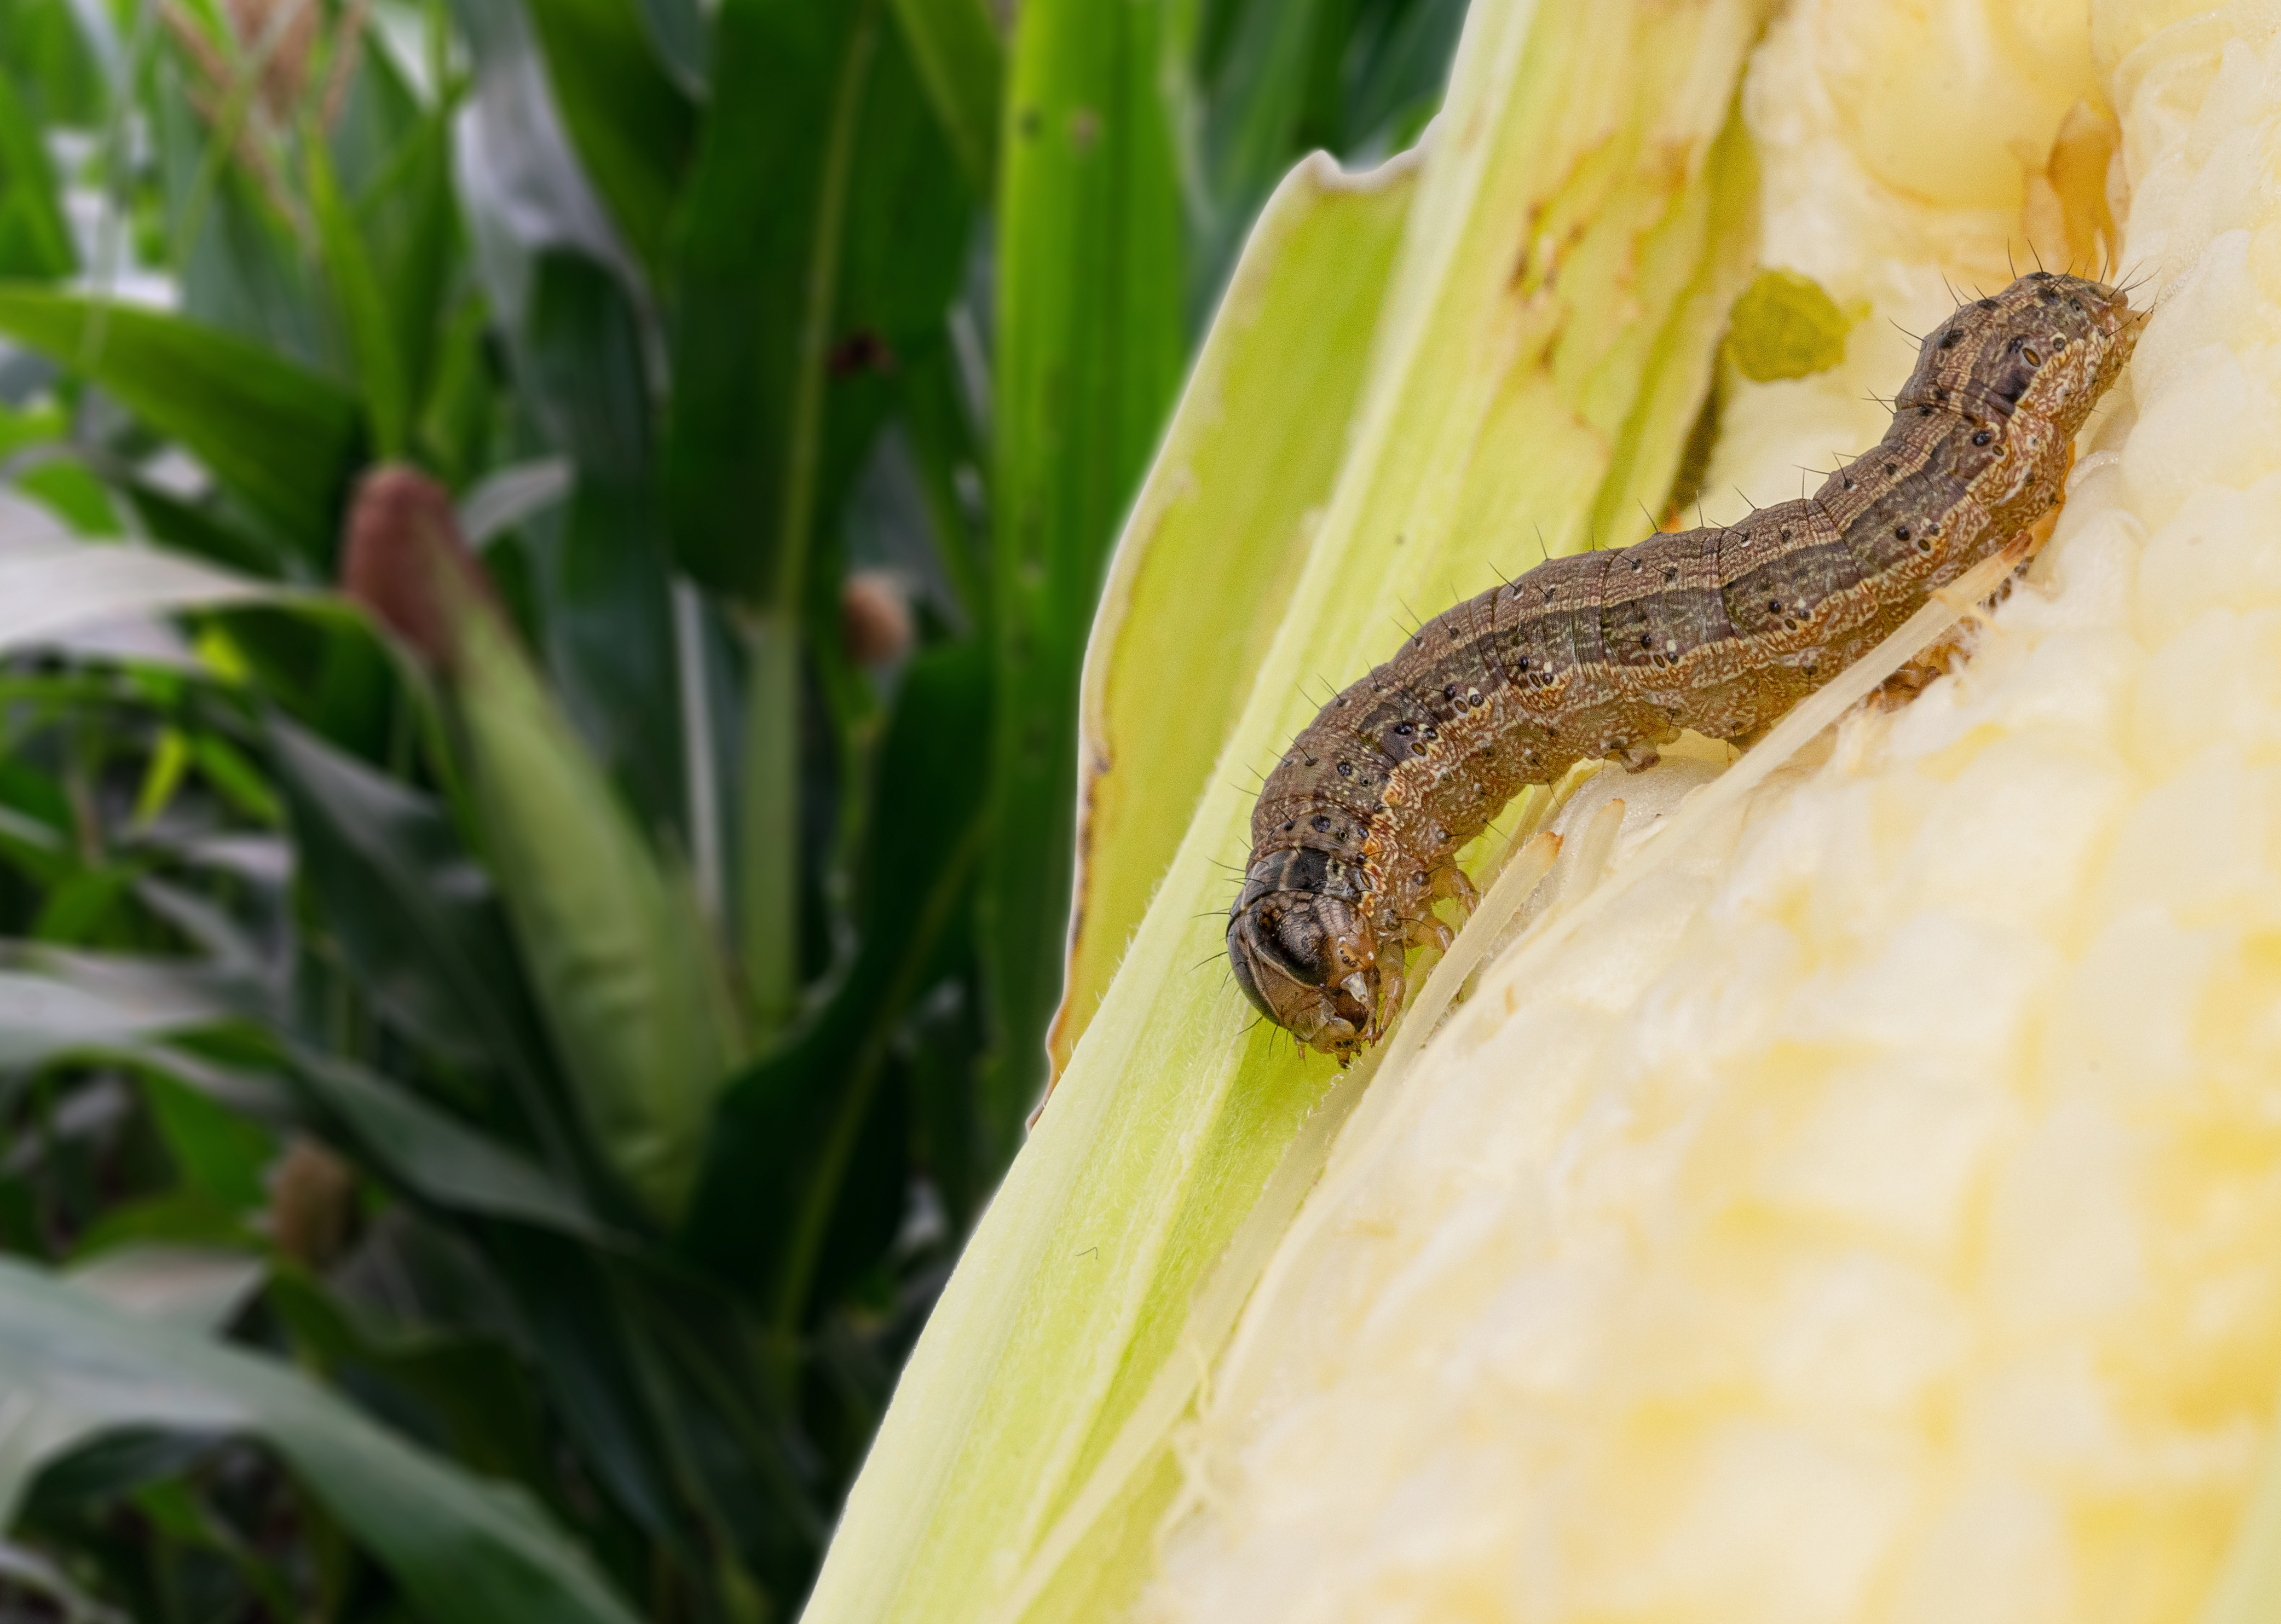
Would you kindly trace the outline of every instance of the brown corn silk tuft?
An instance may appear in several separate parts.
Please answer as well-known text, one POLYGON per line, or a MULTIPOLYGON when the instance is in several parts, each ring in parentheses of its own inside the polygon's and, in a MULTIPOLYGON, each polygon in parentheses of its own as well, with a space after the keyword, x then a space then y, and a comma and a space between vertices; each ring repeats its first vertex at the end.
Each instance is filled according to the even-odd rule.
POLYGON ((465 545, 448 494, 436 483, 410 468, 389 465, 364 478, 354 498, 343 556, 341 582, 349 597, 368 607, 389 630, 438 669, 451 669, 460 634, 459 619, 473 605, 496 606, 488 581, 465 545))

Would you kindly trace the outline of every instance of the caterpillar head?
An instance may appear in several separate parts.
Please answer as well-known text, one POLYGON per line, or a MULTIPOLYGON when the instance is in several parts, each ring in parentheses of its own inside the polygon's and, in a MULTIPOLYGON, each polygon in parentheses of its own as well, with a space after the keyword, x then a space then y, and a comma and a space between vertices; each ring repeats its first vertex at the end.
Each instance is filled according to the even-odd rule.
POLYGON ((1256 882, 1248 885, 1231 913, 1226 937, 1231 969, 1249 1000, 1270 1019, 1290 1031, 1303 1043, 1346 1061, 1353 1056, 1372 1025, 1379 986, 1372 932, 1361 909, 1342 897, 1305 888, 1260 889, 1256 882))

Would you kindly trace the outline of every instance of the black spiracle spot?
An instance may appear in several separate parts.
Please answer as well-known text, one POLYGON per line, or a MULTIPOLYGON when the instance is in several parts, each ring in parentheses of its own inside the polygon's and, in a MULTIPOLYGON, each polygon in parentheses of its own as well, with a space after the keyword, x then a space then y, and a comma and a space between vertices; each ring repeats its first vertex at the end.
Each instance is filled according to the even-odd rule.
POLYGON ((1457 689, 1454 684, 1445 685, 1442 691, 1444 699, 1454 701, 1457 696, 1457 689))
POLYGON ((1896 526, 1894 532, 1896 538, 1904 541, 1911 540, 1911 529, 1906 524, 1896 526))

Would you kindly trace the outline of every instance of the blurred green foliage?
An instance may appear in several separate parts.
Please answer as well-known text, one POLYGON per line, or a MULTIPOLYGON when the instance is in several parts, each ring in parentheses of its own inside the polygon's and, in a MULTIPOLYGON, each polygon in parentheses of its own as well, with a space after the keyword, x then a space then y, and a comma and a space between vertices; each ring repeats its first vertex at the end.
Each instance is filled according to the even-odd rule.
MULTIPOLYGON (((1067 931, 1078 668, 1108 551, 1252 213, 1294 159, 1316 145, 1365 163, 1408 144, 1429 118, 1462 15, 1456 0, 1024 0, 1012 21, 985 0, 0 0, 0 597, 47 613, 0 626, 0 1380, 33 1396, 41 1446, 0 1454, 0 1612, 12 1617, 756 1620, 792 1616, 909 1342, 1037 1100, 1067 931), (451 652, 407 646, 334 596, 356 482, 382 461, 413 463, 448 490, 481 571, 451 652), (160 614, 201 597, 112 565, 127 538, 250 578, 260 602, 160 614)), ((414 548, 424 592, 477 579, 414 548)))

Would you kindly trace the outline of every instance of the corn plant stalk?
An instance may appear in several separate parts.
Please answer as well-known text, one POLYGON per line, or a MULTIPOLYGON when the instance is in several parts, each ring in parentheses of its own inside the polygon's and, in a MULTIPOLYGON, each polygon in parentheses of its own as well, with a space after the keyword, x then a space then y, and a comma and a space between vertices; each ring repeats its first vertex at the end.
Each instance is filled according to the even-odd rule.
MULTIPOLYGON (((1337 1074, 1326 1061, 1297 1057, 1199 963, 1216 950, 1226 892, 1218 863, 1241 861, 1249 803, 1237 773, 1263 763, 1312 708, 1304 684, 1356 676, 1401 596, 1437 600, 1523 557, 1524 514, 1561 551, 1592 540, 1596 517, 1662 499, 1708 378, 1713 344, 1745 267, 1751 174, 1729 117, 1737 69, 1760 19, 1752 4, 1697 4, 1649 26, 1634 8, 1570 16, 1494 3, 1474 8, 1372 335, 1371 371, 1336 489, 1280 630, 1198 803, 1192 776, 1164 785, 1164 817, 1196 815, 1060 1088, 988 1213, 907 1370, 809 1605, 810 1620, 986 1618, 1013 1596, 1030 1555, 1086 1483, 1166 1361, 1178 1357, 1191 1298, 1337 1074)), ((1148 1530, 1178 1477, 1161 1452, 1067 1561, 1027 1617, 1099 1616, 1145 1573, 1148 1530)), ((1287 186, 1272 205, 1237 281, 1274 274, 1255 253, 1295 240, 1285 212, 1337 205, 1287 186)), ((1293 342, 1311 313, 1276 308, 1256 315, 1256 340, 1293 342)), ((1212 411, 1210 345, 1181 414, 1212 411)), ((1225 545, 1283 545, 1280 535, 1224 537, 1225 545)), ((1256 428, 1249 418, 1222 422, 1233 445, 1256 428)), ((1329 231, 1310 251, 1345 251, 1329 231)))

